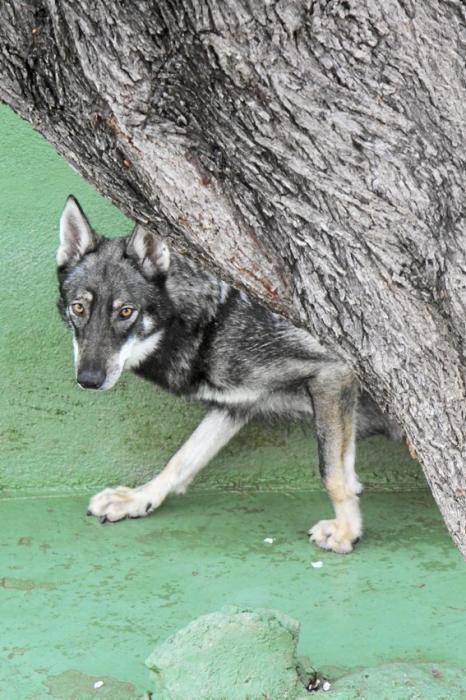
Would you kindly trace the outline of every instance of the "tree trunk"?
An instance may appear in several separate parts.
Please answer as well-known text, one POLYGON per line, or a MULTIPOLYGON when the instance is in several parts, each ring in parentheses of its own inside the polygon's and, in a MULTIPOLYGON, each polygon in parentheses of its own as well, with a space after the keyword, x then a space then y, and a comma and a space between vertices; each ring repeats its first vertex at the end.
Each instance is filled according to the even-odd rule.
POLYGON ((466 557, 465 382, 466 231, 464 198, 466 174, 466 10, 459 0, 136 0, 25 0, 0 4, 0 97, 34 125, 72 165, 128 215, 163 232, 175 246, 310 330, 343 355, 373 396, 406 430, 456 544, 466 557))

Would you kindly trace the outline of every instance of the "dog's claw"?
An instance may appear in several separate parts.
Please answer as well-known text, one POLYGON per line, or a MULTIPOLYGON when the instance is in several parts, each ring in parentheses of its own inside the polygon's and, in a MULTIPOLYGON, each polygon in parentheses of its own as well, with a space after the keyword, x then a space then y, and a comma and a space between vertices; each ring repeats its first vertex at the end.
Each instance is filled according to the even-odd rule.
POLYGON ((147 503, 145 511, 147 514, 152 508, 152 503, 148 502, 150 503, 147 503))
POLYGON ((108 520, 106 515, 104 515, 99 518, 101 524, 103 524, 107 522, 108 520))
POLYGON ((87 509, 86 514, 87 516, 91 516, 93 515, 91 510, 89 509, 87 509))

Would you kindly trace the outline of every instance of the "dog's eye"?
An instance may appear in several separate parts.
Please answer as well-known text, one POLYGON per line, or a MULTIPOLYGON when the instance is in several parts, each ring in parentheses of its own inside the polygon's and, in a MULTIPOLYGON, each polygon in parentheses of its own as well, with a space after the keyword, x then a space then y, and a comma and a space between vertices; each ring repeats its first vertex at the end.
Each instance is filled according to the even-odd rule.
POLYGON ((71 305, 71 308, 74 314, 78 316, 83 315, 84 311, 84 306, 80 303, 75 303, 71 305))
POLYGON ((129 319, 132 315, 134 311, 135 310, 130 307, 123 307, 119 312, 119 317, 125 320, 129 319))

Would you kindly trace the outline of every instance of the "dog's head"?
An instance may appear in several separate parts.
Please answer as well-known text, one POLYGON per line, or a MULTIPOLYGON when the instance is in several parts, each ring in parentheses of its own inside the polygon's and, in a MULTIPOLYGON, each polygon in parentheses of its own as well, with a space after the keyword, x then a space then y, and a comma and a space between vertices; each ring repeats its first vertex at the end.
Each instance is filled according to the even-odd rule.
POLYGON ((106 390, 114 386, 123 370, 137 367, 152 353, 160 342, 167 321, 170 315, 170 303, 165 291, 165 280, 169 272, 170 256, 168 248, 164 242, 152 233, 137 225, 132 234, 125 238, 107 239, 95 233, 75 198, 71 196, 67 199, 60 221, 60 242, 57 254, 57 260, 60 296, 58 304, 61 315, 72 330, 77 381, 82 388, 106 390))

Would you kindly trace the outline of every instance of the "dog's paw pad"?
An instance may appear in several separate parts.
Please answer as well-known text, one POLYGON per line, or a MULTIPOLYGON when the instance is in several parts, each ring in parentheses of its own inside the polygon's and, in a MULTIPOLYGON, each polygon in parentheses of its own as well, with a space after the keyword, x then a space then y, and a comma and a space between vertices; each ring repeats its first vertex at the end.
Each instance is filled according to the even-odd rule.
POLYGON ((359 535, 355 536, 351 533, 347 525, 344 521, 340 521, 336 520, 324 520, 320 521, 309 530, 310 541, 316 544, 323 549, 330 550, 339 553, 348 553, 352 551, 354 542, 359 538, 359 535))
POLYGON ((135 489, 120 486, 115 488, 109 488, 105 489, 91 498, 88 509, 88 513, 99 518, 102 523, 109 522, 115 522, 127 518, 137 518, 145 516, 149 512, 147 509, 147 498, 145 498, 135 489))

